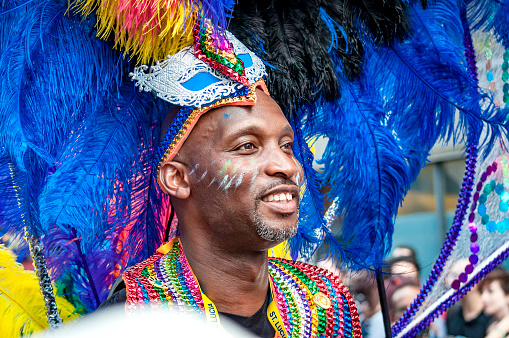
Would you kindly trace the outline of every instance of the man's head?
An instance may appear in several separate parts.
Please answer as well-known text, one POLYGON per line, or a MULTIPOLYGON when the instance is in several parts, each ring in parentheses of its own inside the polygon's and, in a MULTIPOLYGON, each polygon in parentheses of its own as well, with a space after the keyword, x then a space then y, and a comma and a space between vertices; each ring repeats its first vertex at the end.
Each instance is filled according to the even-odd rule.
POLYGON ((256 90, 257 101, 255 106, 227 106, 211 110, 202 116, 176 156, 172 160, 161 164, 159 179, 164 191, 170 195, 181 223, 181 233, 205 233, 212 238, 221 238, 230 245, 261 247, 271 247, 293 236, 297 230, 299 195, 299 186, 302 180, 302 168, 292 155, 293 130, 275 101, 261 90, 256 90))

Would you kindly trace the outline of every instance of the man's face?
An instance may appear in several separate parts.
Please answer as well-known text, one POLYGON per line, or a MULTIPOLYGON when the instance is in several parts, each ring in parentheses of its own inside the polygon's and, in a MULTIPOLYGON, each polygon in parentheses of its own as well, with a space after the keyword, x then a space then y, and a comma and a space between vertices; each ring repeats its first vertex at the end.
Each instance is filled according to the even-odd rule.
POLYGON ((193 208, 187 212, 194 212, 202 224, 208 226, 211 234, 242 246, 271 247, 293 236, 297 231, 299 196, 299 188, 303 175, 301 166, 293 157, 292 146, 294 137, 292 129, 279 107, 269 96, 258 90, 256 106, 250 107, 228 106, 213 110, 202 116, 181 150, 174 160, 184 163, 188 171, 191 192, 189 198, 193 200, 193 208))

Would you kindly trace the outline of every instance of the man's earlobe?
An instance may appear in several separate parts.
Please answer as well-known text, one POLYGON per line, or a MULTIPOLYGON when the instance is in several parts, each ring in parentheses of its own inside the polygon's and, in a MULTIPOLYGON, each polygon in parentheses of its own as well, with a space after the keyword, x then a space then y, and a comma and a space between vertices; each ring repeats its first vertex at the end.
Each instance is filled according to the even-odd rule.
POLYGON ((162 188, 164 192, 174 197, 182 199, 189 197, 190 193, 190 188, 186 171, 186 167, 183 163, 172 161, 162 163, 159 173, 159 179, 162 188))

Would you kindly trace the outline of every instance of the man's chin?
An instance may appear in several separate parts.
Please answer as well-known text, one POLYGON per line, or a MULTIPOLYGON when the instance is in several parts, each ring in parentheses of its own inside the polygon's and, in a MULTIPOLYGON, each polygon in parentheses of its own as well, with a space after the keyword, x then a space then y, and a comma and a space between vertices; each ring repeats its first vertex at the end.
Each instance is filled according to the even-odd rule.
POLYGON ((265 222, 257 222, 256 226, 257 234, 263 239, 270 242, 274 245, 281 243, 293 237, 297 232, 298 228, 298 224, 290 225, 283 225, 279 224, 277 225, 269 224, 265 222))

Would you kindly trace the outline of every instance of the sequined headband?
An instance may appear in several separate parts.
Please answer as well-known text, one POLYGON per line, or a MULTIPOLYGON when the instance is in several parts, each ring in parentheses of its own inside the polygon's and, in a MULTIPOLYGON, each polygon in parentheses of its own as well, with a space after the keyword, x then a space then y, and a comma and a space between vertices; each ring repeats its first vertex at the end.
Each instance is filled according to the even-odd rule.
POLYGON ((158 173, 162 162, 171 160, 189 135, 200 116, 212 109, 227 105, 254 105, 256 101, 255 89, 259 87, 268 93, 263 79, 267 76, 263 61, 259 58, 230 33, 226 31, 226 39, 222 39, 222 49, 217 47, 217 39, 209 28, 203 33, 196 29, 195 46, 186 47, 175 54, 149 68, 145 65, 139 66, 130 75, 141 91, 150 91, 158 97, 175 105, 182 107, 168 129, 155 155, 153 162, 153 170, 158 173))

